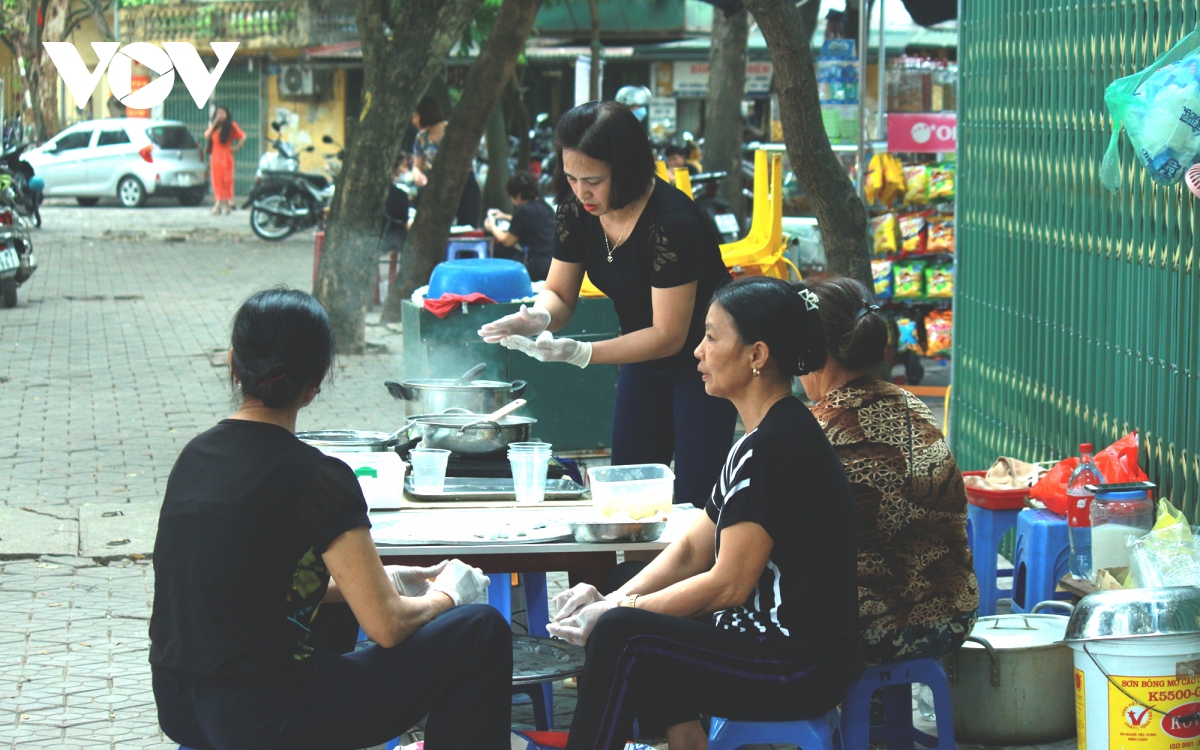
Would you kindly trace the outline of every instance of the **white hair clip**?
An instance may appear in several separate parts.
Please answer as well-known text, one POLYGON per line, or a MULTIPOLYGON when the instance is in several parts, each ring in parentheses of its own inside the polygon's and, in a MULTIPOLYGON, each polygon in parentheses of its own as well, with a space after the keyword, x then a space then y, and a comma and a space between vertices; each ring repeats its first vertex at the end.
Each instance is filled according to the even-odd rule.
POLYGON ((808 289, 803 289, 798 293, 805 303, 807 312, 808 311, 818 310, 818 297, 808 289))

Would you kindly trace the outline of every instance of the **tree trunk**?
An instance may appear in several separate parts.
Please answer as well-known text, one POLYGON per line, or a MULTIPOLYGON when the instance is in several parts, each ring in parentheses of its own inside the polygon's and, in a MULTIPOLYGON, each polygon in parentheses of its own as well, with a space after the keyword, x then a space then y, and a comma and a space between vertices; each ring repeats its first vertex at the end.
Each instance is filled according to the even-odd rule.
POLYGON ((482 193, 482 201, 484 209, 497 208, 506 213, 511 213, 512 207, 511 200, 505 191, 505 185, 510 175, 508 159, 509 146, 502 101, 497 102, 487 122, 485 137, 488 155, 488 168, 487 177, 482 193))
POLYGON ((26 125, 33 125, 34 139, 44 141, 61 131, 58 94, 59 74, 42 46, 42 41, 65 41, 69 0, 42 0, 18 5, 23 16, 21 29, 4 29, 6 41, 24 63, 24 73, 22 77, 23 101, 26 125), (40 10, 42 23, 38 24, 40 10))
POLYGON ((315 293, 330 313, 339 353, 363 353, 366 309, 372 298, 377 266, 382 219, 391 166, 399 154, 401 137, 421 96, 441 69, 447 55, 484 0, 404 0, 393 19, 390 0, 359 0, 356 13, 363 55, 363 104, 361 114, 349 135, 346 156, 331 208, 315 293))
POLYGON ((774 85, 779 99, 781 119, 790 163, 817 217, 830 274, 855 278, 872 289, 866 210, 858 196, 844 166, 832 150, 822 122, 813 58, 810 46, 813 26, 802 17, 803 9, 797 9, 791 0, 746 0, 746 4, 764 34, 774 69, 774 85))
POLYGON ((600 35, 600 19, 598 6, 599 0, 588 0, 591 27, 590 48, 589 95, 589 100, 594 101, 600 100, 602 94, 600 85, 601 67, 601 57, 602 51, 600 35))
POLYGON ((706 171, 725 171, 729 174, 721 183, 720 196, 729 202, 744 227, 746 223, 746 210, 743 189, 742 163, 743 125, 741 106, 744 97, 749 23, 749 14, 744 9, 727 19, 721 9, 714 7, 713 12, 710 58, 709 93, 705 129, 705 151, 704 158, 706 171))
POLYGON ((434 267, 443 257, 450 228, 471 167, 471 163, 489 116, 513 72, 541 4, 541 0, 504 0, 490 35, 468 73, 462 96, 447 127, 421 200, 421 205, 404 249, 403 282, 390 289, 382 317, 385 322, 399 321, 402 301, 409 297, 414 289, 426 283, 434 267))

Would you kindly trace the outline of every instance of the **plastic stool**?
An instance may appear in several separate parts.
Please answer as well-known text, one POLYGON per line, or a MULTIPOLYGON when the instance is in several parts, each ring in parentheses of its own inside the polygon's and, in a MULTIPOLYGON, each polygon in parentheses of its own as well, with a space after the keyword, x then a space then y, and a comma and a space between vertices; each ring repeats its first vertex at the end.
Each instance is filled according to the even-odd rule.
POLYGON ((470 258, 487 258, 491 256, 490 249, 490 244, 487 239, 453 239, 448 241, 447 246, 446 260, 449 261, 470 258))
POLYGON ((996 604, 1001 595, 996 578, 1012 576, 1012 570, 997 570, 997 561, 1000 542, 1005 533, 1016 527, 1020 509, 1004 510, 992 510, 968 503, 967 507, 968 515, 967 529, 968 543, 974 556, 974 567, 980 590, 978 616, 990 616, 996 614, 996 604))
POLYGON ((941 750, 954 750, 955 744, 948 681, 940 660, 927 658, 867 667, 859 680, 851 686, 842 705, 841 728, 845 750, 867 750, 870 742, 886 742, 887 750, 910 750, 916 744, 941 750), (914 682, 927 685, 933 693, 936 718, 937 737, 930 736, 912 726, 912 695, 911 686, 914 682), (884 692, 885 721, 883 725, 872 726, 870 720, 872 695, 881 688, 884 692))
MULTIPOLYGON (((523 573, 523 578, 527 620, 530 635, 550 637, 546 627, 549 621, 546 578, 545 573, 523 573)), ((540 731, 547 731, 553 728, 554 711, 553 706, 553 683, 548 682, 540 684, 512 686, 513 695, 528 695, 532 702, 535 727, 540 731)), ((489 604, 499 610, 511 624, 512 619, 511 596, 511 573, 489 574, 491 582, 488 588, 489 604)))
POLYGON ((803 750, 842 750, 843 745, 838 711, 836 707, 824 716, 806 720, 778 722, 732 721, 716 717, 712 718, 708 741, 708 750, 736 750, 746 745, 785 744, 795 744, 803 750))
MULTIPOLYGON (((1025 509, 1020 512, 1016 528, 1012 600, 1012 613, 1027 613, 1039 602, 1054 599, 1057 583, 1068 571, 1070 549, 1067 519, 1045 510, 1035 509, 1025 509)), ((1063 597, 1070 596, 1064 592, 1063 597)))

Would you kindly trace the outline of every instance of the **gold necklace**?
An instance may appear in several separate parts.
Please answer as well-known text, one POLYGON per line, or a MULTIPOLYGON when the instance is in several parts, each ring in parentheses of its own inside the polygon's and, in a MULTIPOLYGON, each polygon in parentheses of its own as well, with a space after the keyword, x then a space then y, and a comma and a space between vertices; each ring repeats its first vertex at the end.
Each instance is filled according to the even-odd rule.
POLYGON ((603 221, 601 221, 602 232, 605 242, 607 254, 607 262, 613 262, 613 257, 612 253, 614 248, 619 246, 625 237, 626 232, 629 228, 630 221, 627 220, 625 228, 620 236, 611 246, 609 242, 608 234, 604 226, 603 221))

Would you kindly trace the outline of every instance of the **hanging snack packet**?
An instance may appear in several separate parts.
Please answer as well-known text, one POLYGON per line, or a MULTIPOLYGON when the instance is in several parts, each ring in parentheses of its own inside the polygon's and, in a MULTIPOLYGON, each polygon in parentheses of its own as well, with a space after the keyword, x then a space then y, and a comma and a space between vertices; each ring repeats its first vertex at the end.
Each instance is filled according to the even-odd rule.
POLYGON ((898 158, 891 154, 885 154, 883 161, 884 172, 883 179, 883 186, 879 196, 879 201, 884 205, 890 206, 896 201, 897 197, 902 196, 905 190, 902 164, 898 158))
POLYGON ((899 215, 898 223, 901 240, 901 254, 906 255, 920 255, 926 253, 927 223, 928 212, 919 212, 899 215))
POLYGON ((924 270, 926 265, 925 261, 908 261, 894 264, 894 289, 893 296, 897 299, 918 299, 924 296, 924 270))
POLYGON ((929 202, 953 201, 955 196, 955 166, 951 164, 940 164, 930 168, 929 177, 929 187, 928 198, 929 202))
POLYGON ((950 355, 952 347, 952 311, 935 311, 928 314, 925 319, 926 343, 925 354, 930 357, 944 357, 950 355))
POLYGON ((897 237, 898 233, 898 223, 895 213, 886 213, 871 219, 870 224, 873 240, 874 255, 881 258, 897 255, 898 247, 897 237))
POLYGON ((953 253, 955 246, 955 221, 953 215, 941 214, 930 217, 928 225, 926 248, 929 253, 953 253))
POLYGON ((902 317, 897 320, 898 338, 897 349, 901 351, 913 351, 919 354, 923 352, 917 328, 917 320, 906 317, 902 317))
POLYGON ((952 264, 930 266, 925 270, 926 298, 953 298, 953 283, 954 273, 952 264))
POLYGON ((889 260, 876 260, 871 262, 874 285, 874 289, 875 297, 880 300, 890 299, 893 295, 893 262, 889 260))
POLYGON ((903 167, 905 189, 904 206, 924 205, 928 202, 929 180, 929 172, 926 166, 920 165, 903 167))

